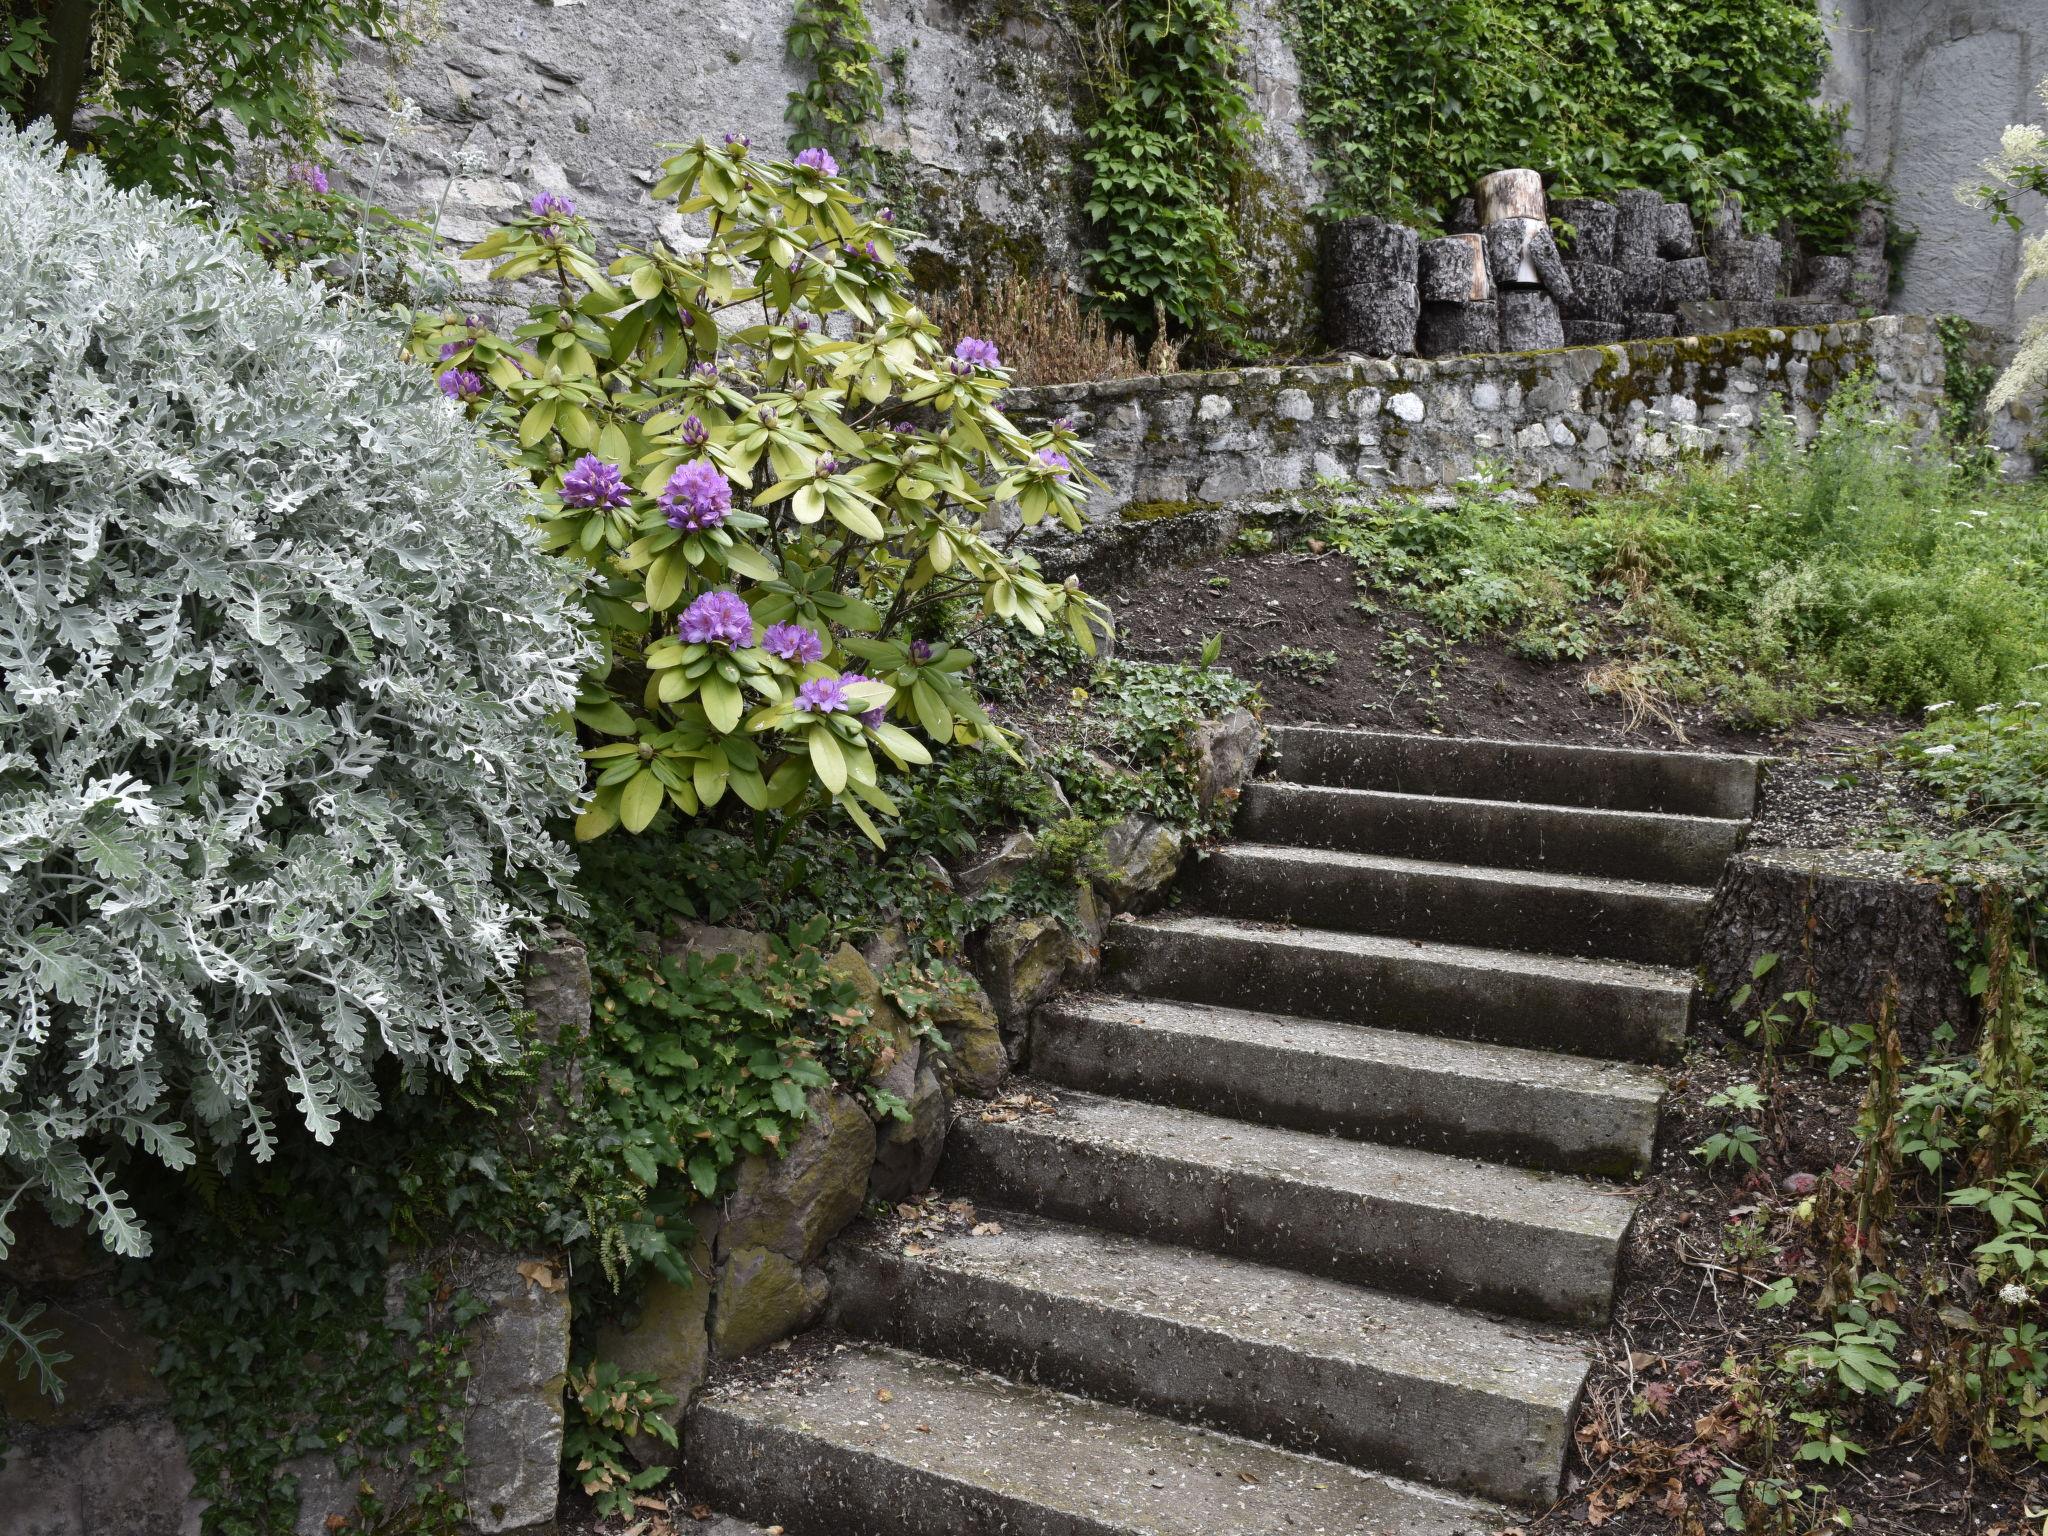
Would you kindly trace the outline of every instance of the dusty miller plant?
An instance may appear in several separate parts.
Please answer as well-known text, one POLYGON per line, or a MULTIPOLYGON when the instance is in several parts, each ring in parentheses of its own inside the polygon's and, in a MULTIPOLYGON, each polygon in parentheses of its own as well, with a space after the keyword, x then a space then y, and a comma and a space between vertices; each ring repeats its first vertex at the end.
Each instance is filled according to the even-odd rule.
POLYGON ((546 818, 572 807, 581 771, 564 718, 590 654, 565 568, 535 548, 530 494, 395 349, 389 332, 306 282, 290 283, 153 195, 119 192, 90 160, 67 172, 45 133, 0 139, 0 521, 0 1254, 12 1243, 5 1217, 30 1194, 65 1221, 83 1210, 108 1248, 139 1256, 149 1245, 121 1190, 121 1163, 137 1150, 174 1167, 245 1144, 265 1157, 287 1115, 323 1141, 376 1106, 371 1068, 383 1056, 456 1075, 510 1047, 506 989, 536 902, 567 870, 546 818))
POLYGON ((1062 625, 1091 652, 1102 612, 1071 583, 1051 583, 1013 542, 1022 530, 1050 519, 1078 528, 1082 451, 1068 423, 1026 434, 998 406, 1009 377, 985 338, 945 338, 907 296, 891 218, 866 212, 825 149, 773 161, 730 138, 699 141, 663 163, 654 191, 708 231, 697 250, 629 249, 602 266, 589 228, 566 197, 542 192, 523 215, 466 254, 495 261, 494 277, 545 285, 528 322, 509 337, 453 315, 420 327, 414 344, 447 393, 493 423, 555 507, 545 524, 548 545, 589 568, 606 657, 588 679, 576 715, 592 735, 593 797, 577 822, 580 837, 645 829, 665 807, 694 818, 726 801, 793 816, 834 805, 879 844, 874 817, 896 814, 880 772, 930 763, 927 744, 1001 742, 967 675, 973 654, 936 637, 942 607, 977 602, 989 622, 1039 633, 1062 625))

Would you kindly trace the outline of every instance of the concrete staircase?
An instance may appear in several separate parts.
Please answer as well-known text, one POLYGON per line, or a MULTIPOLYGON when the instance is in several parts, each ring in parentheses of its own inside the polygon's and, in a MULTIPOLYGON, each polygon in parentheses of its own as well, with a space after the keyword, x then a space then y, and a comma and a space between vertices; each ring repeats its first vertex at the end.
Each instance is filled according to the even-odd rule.
POLYGON ((960 1118, 951 1132, 941 1186, 976 1203, 981 1231, 906 1242, 881 1231, 840 1244, 835 1318, 857 1340, 805 1373, 717 1388, 692 1411, 686 1438, 690 1495, 802 1536, 1473 1536, 1556 1497, 1589 1360, 1586 1333, 1607 1319, 1634 1200, 1614 1183, 1648 1166, 1661 1088, 1650 1067, 1681 1047, 1710 883, 1744 834, 1759 781, 1752 759, 1281 728, 1264 778, 1246 790, 1235 842, 1200 866, 1173 914, 1113 925, 1100 993, 1059 998, 1036 1021, 1028 1087, 1059 1104, 1057 1114, 960 1118))

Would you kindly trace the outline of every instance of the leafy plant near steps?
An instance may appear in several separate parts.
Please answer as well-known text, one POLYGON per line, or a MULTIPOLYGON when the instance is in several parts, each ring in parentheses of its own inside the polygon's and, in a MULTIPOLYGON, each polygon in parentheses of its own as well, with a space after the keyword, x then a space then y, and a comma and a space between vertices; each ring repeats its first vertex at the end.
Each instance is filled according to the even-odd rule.
POLYGON ((1308 131, 1321 150, 1331 212, 1375 213, 1430 227, 1479 174, 1521 164, 1555 173, 1560 189, 1596 195, 1642 184, 1703 207, 1725 186, 1741 191, 1751 220, 1767 229, 1787 214, 1824 246, 1846 244, 1854 211, 1876 188, 1843 176, 1838 117, 1815 104, 1826 56, 1820 18, 1803 0, 1627 0, 1595 6, 1568 0, 1290 0, 1308 131))
POLYGON ((788 145, 792 152, 821 147, 843 157, 856 181, 865 179, 868 129, 881 119, 885 91, 872 31, 861 0, 799 0, 785 38, 790 57, 808 68, 809 78, 791 94, 784 116, 790 127, 788 145))
POLYGON ((1100 304, 1111 320, 1140 335, 1151 332, 1160 313, 1182 331, 1227 342, 1245 313, 1237 279, 1239 252, 1227 210, 1232 186, 1245 172, 1256 119, 1236 75, 1238 64, 1235 15, 1230 0, 1111 0, 1096 19, 1095 83, 1100 105, 1081 157, 1090 179, 1084 206, 1097 242, 1087 255, 1100 304))
POLYGON ((822 148, 785 163, 752 155, 743 141, 700 141, 667 161, 654 191, 711 228, 703 251, 627 250, 606 270, 572 204, 551 194, 471 251, 502 280, 538 279, 548 292, 512 338, 451 315, 421 323, 414 350, 504 441, 556 509, 543 525, 546 544, 593 574, 590 599, 605 649, 578 702, 595 792, 576 824, 580 838, 715 812, 728 795, 754 812, 800 815, 831 805, 879 843, 874 817, 896 815, 897 802, 879 787, 884 764, 924 766, 936 745, 1002 741, 964 679, 971 651, 931 642, 938 609, 970 596, 991 624, 1037 633, 1059 625, 1090 647, 1104 616, 1072 583, 1050 583, 1014 544, 1020 531, 1048 520, 1077 527, 1084 451, 1066 425, 1026 435, 998 407, 1007 380, 993 346, 969 336, 948 347, 906 294, 891 223, 867 215, 822 148))

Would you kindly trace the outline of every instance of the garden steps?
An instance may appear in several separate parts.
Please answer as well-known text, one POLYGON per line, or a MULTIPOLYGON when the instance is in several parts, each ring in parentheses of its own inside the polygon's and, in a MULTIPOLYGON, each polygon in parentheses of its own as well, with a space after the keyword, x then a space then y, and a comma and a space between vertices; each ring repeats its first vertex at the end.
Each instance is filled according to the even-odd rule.
POLYGON ((1239 806, 1236 842, 1184 877, 1173 912, 1111 924, 1097 991, 1054 999, 1034 1021, 1023 1108, 964 1106, 949 1135, 941 1188, 973 1203, 972 1231, 871 1227, 835 1251, 834 1319, 854 1341, 780 1377, 725 1383, 691 1410, 685 1486, 712 1503, 800 1536, 1263 1533, 1428 1536, 1491 1532, 1556 1496, 1595 1328, 1608 1316, 1635 1197, 1615 1182, 1648 1163, 1661 1084, 1650 1067, 1681 1048, 1710 885, 1746 833, 1761 771, 1757 760, 1283 727, 1239 806))

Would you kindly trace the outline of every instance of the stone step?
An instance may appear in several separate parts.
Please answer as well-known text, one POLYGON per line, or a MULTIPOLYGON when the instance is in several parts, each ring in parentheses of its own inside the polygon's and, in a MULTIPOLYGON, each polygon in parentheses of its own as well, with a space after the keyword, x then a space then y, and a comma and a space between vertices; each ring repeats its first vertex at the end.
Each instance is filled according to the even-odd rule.
POLYGON ((1588 1359, 1583 1346, 1474 1313, 1243 1261, 983 1207, 977 1214, 984 1235, 957 1232, 911 1243, 878 1228, 836 1250, 833 1296, 838 1321, 849 1331, 1009 1376, 1481 1496, 1540 1506, 1556 1498, 1588 1359))
POLYGON ((712 1386, 688 1412, 680 1482, 686 1502, 704 1502, 797 1536, 1488 1536, 1509 1522, 1505 1509, 1282 1449, 1178 1424, 1125 1407, 1097 1403, 881 1346, 862 1344, 841 1348, 809 1368, 764 1381, 739 1378, 712 1386))
POLYGON ((1646 1069, 1547 1052, 1127 994, 1068 994, 1041 1008, 1033 1027, 1032 1074, 1065 1087, 1164 1104, 1255 1122, 1573 1173, 1631 1178, 1650 1164, 1663 1085, 1646 1069))
POLYGON ((954 1123, 941 1172, 943 1186, 980 1202, 1289 1267, 1313 1274, 1546 1320, 1601 1324, 1609 1312, 1620 1247, 1635 1211, 1629 1196, 1582 1180, 1210 1116, 1176 1108, 1045 1087, 1057 1096, 1058 1112, 1002 1120, 971 1112, 954 1123))
POLYGON ((1693 985, 1687 973, 1630 963, 1528 954, 1328 930, 1278 927, 1219 917, 1188 914, 1114 923, 1104 941, 1104 985, 1124 992, 1555 1051, 1590 1057, 1651 1062, 1675 1057, 1685 1036, 1693 985))
POLYGON ((1245 841, 1447 862, 1705 886, 1712 885, 1745 834, 1747 823, 1710 817, 1478 799, 1449 799, 1423 794, 1254 780, 1243 791, 1235 831, 1245 841))
POLYGON ((1753 814, 1765 760, 1746 756, 1459 738, 1301 726, 1277 726, 1271 733, 1267 760, 1276 778, 1300 783, 1421 794, 1744 819, 1753 814))
POLYGON ((1217 849, 1181 883, 1188 905, 1220 915, 1533 952, 1623 959, 1677 966, 1693 964, 1704 930, 1712 892, 1705 887, 1663 884, 1236 842, 1217 849))

